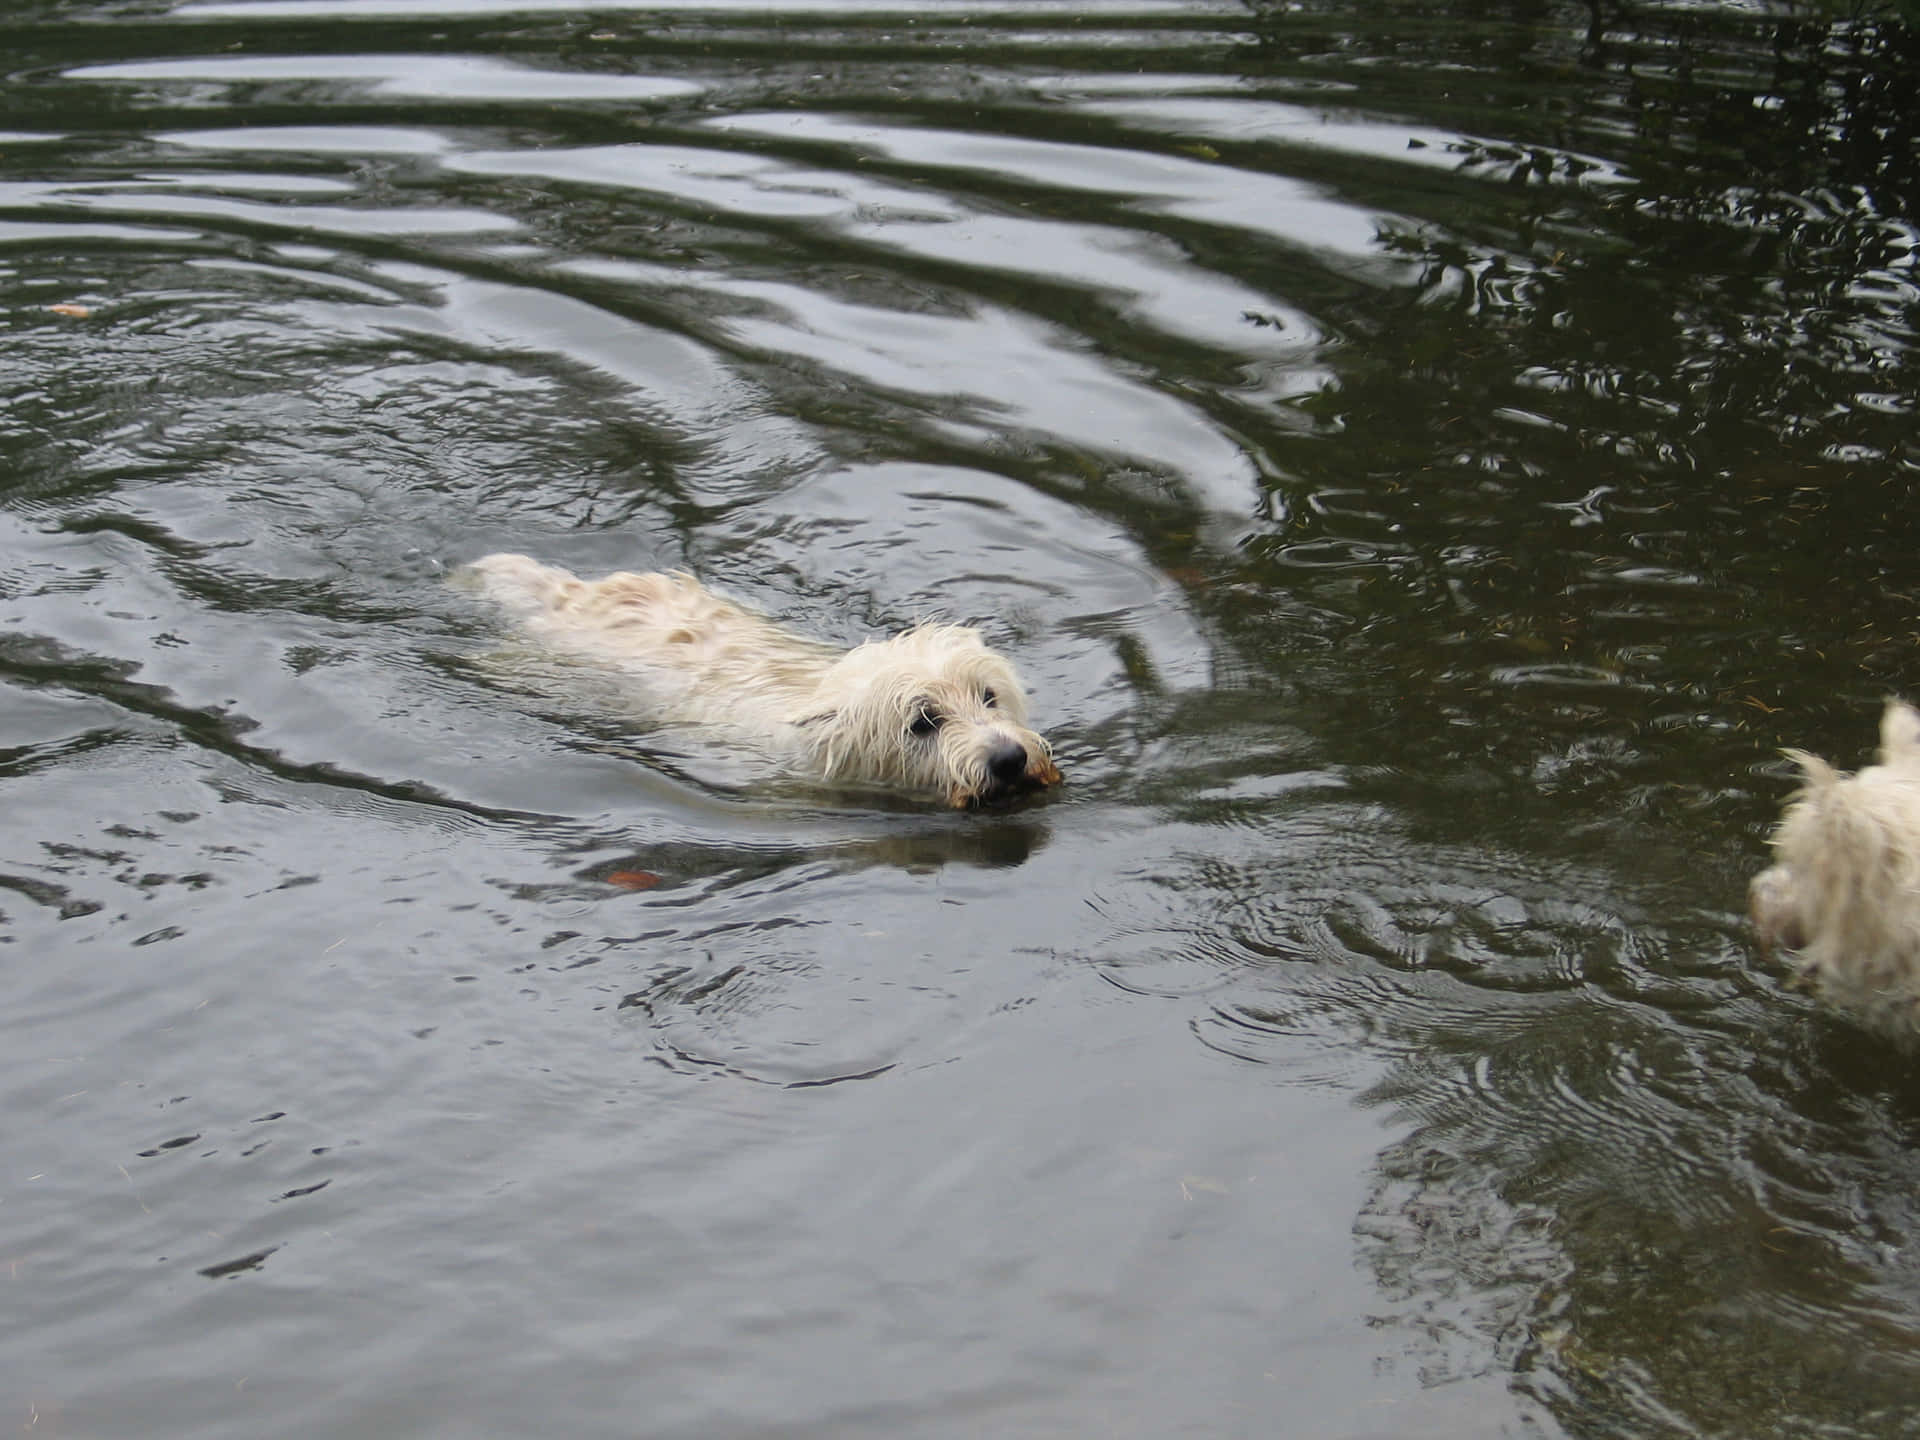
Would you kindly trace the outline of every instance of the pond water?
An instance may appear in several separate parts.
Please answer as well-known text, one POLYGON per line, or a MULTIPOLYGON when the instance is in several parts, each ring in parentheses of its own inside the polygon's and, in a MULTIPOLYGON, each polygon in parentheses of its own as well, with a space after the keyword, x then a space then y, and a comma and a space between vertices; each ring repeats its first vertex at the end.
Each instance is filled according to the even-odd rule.
POLYGON ((15 4, 0 34, 0 938, 9 1170, 0 1189, 1 1424, 37 1436, 1920 1436, 1920 1070, 1797 993, 1749 945, 1743 903, 1797 745, 1857 764, 1885 694, 1920 690, 1915 344, 1918 43, 1900 25, 1699 8, 1189 0, 565 4, 542 0, 15 4), (653 731, 603 675, 503 662, 510 641, 447 571, 499 548, 593 572, 678 566, 825 639, 850 644, 930 615, 974 622, 1021 667, 1068 783, 1017 808, 973 814, 768 780, 697 737, 653 731))

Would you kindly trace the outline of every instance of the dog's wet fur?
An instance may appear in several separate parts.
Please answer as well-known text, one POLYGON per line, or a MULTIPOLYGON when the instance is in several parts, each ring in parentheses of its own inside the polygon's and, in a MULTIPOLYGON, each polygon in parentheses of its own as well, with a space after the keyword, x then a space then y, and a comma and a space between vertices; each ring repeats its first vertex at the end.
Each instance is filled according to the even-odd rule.
POLYGON ((1755 934, 1763 953, 1783 952, 1799 978, 1819 998, 1856 1016, 1863 1024, 1910 1046, 1920 1042, 1920 711, 1901 701, 1889 701, 1881 717, 1878 763, 1848 775, 1808 752, 1787 751, 1801 770, 1802 786, 1785 810, 1772 839, 1775 863, 1751 881, 1748 902, 1755 934))
POLYGON ((898 635, 838 651, 714 593, 683 572, 620 572, 592 581, 520 554, 500 553, 477 560, 455 577, 504 606, 541 643, 603 665, 645 673, 662 721, 728 730, 782 755, 795 769, 827 783, 875 785, 939 799, 958 809, 993 804, 1060 783, 1048 742, 1028 726, 1028 699, 1010 662, 987 646, 973 627, 925 623, 898 635))

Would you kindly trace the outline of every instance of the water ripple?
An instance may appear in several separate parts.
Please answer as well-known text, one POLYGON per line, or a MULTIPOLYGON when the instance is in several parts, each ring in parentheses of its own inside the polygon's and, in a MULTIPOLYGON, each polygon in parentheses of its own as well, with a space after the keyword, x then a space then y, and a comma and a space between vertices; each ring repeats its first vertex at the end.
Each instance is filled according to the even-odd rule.
MULTIPOLYGON (((438 101, 629 103, 684 99, 703 93, 698 83, 666 77, 583 74, 575 70, 545 71, 488 57, 355 54, 323 57, 285 56, 208 57, 171 61, 128 61, 76 67, 64 72, 70 79, 118 82, 197 82, 234 87, 280 82, 333 82, 344 90, 438 101)), ((196 88, 191 99, 203 105, 208 97, 196 88)), ((230 93, 220 98, 230 102, 243 97, 230 93)))

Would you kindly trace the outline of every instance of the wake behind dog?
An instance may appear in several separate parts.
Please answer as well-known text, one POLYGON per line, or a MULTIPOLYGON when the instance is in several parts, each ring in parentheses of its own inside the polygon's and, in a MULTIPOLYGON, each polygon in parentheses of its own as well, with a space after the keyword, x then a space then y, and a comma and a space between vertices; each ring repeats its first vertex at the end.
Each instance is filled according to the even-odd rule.
POLYGON ((1762 950, 1789 949, 1799 976, 1820 998, 1849 1011, 1867 1025, 1908 1045, 1920 1044, 1920 712, 1903 702, 1889 701, 1881 718, 1879 763, 1849 776, 1807 752, 1787 751, 1802 769, 1803 787, 1787 807, 1772 840, 1776 863, 1755 877, 1749 891, 1751 918, 1762 950))
POLYGON ((780 754, 802 772, 829 783, 869 784, 935 797, 962 809, 1049 787, 1061 780, 1047 742, 1028 726, 1026 695, 1010 663, 985 645, 976 630, 960 625, 922 624, 900 635, 841 651, 788 629, 708 590, 687 573, 618 573, 590 581, 521 554, 499 553, 477 560, 457 576, 514 614, 533 638, 573 656, 644 676, 661 720, 731 732, 780 754))

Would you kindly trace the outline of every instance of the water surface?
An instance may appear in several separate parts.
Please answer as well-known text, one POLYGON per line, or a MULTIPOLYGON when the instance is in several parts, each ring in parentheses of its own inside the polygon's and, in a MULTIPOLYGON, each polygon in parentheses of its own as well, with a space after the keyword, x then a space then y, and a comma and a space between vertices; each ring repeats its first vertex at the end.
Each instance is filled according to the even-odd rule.
POLYGON ((0 1196, 8 1425, 43 1435, 1240 1436, 1920 1435, 1920 1085, 1908 1060, 1813 1007, 1749 947, 1740 910, 1796 744, 1857 763, 1884 694, 1920 690, 1914 561, 1915 38, 1899 24, 1711 9, 1190 3, 602 4, 446 0, 15 6, 0 43, 0 926, 12 1167, 0 1196), (591 571, 676 565, 817 635, 848 644, 931 615, 977 623, 1021 667, 1069 782, 1038 802, 979 816, 771 781, 733 754, 651 728, 605 677, 528 658, 446 572, 499 547, 591 571))

